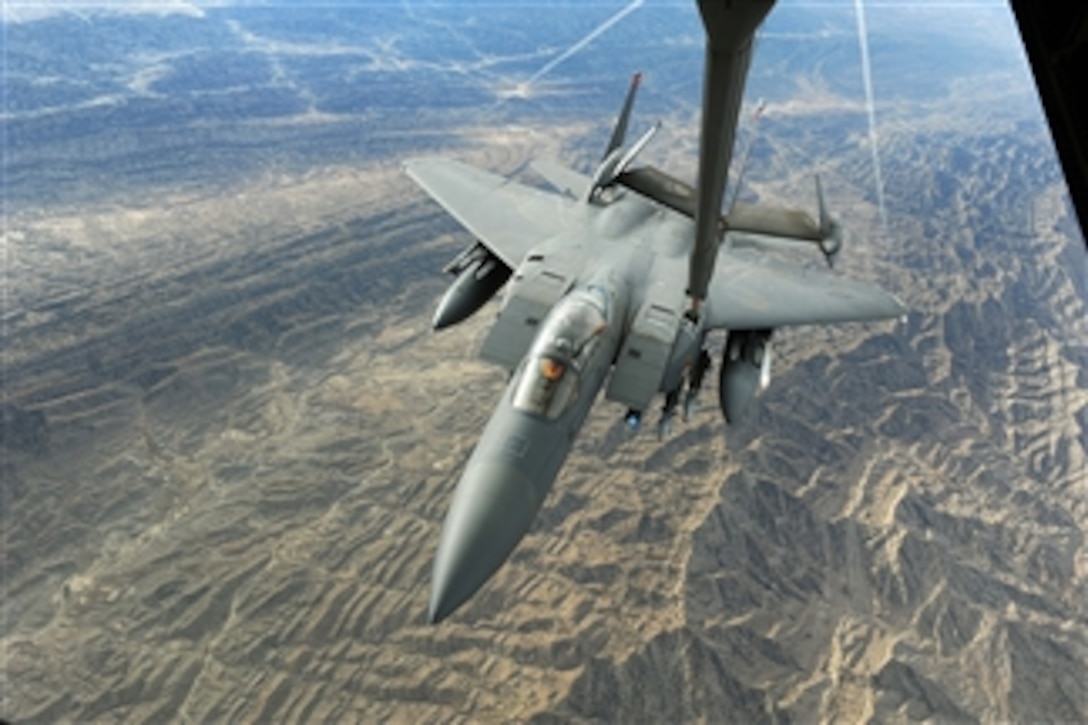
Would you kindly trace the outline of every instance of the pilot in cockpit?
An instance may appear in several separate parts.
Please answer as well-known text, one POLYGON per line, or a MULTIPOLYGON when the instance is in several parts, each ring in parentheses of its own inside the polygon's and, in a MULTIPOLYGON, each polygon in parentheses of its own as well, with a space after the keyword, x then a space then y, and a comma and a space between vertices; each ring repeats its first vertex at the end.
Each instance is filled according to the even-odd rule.
POLYGON ((587 289, 560 302, 545 322, 530 354, 520 382, 515 389, 513 404, 515 408, 551 419, 559 417, 578 397, 581 370, 593 352, 598 337, 607 327, 607 303, 602 293, 595 289, 587 289))
POLYGON ((558 381, 562 376, 566 368, 565 364, 556 358, 545 355, 540 358, 540 372, 546 380, 554 382, 558 381))

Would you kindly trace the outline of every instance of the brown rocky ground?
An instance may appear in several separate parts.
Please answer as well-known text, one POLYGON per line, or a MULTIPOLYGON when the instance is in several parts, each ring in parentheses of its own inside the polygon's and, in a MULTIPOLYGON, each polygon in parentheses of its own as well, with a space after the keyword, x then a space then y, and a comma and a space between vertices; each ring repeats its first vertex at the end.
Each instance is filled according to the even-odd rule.
MULTIPOLYGON (((503 384, 503 374, 475 360, 473 352, 495 308, 446 334, 431 334, 426 323, 442 283, 437 271, 466 238, 390 165, 348 166, 305 175, 268 177, 211 197, 188 193, 123 204, 26 212, 11 219, 5 237, 12 271, 5 325, 3 686, 0 710, 19 721, 389 720, 836 721, 1083 721, 1088 715, 1085 681, 1088 375, 1084 256, 1063 206, 1061 185, 1031 165, 1038 148, 998 136, 972 146, 958 137, 926 141, 905 133, 891 140, 889 179, 915 194, 917 209, 902 201, 885 238, 863 188, 838 187, 836 203, 855 233, 840 269, 890 285, 913 309, 905 323, 781 331, 774 380, 743 424, 725 429, 711 400, 667 442, 625 436, 615 406, 598 405, 531 533, 491 583, 446 625, 424 624, 430 561, 453 484, 503 384)), ((541 138, 513 128, 507 136, 483 137, 468 158, 509 172, 541 138)), ((790 196, 801 177, 752 182, 763 197, 790 196)), ((770 160, 788 167, 793 151, 783 145, 770 160)))

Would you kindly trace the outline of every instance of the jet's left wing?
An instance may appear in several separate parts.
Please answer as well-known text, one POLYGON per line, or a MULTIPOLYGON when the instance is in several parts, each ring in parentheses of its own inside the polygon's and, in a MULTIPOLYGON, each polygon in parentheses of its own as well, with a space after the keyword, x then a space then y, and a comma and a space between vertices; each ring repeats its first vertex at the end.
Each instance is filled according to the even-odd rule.
POLYGON ((879 320, 902 316, 907 310, 896 297, 877 286, 830 273, 824 270, 797 266, 772 257, 723 248, 719 253, 714 275, 709 286, 707 302, 707 328, 750 329, 767 329, 781 326, 879 320))
POLYGON ((419 158, 404 162, 407 174, 465 228, 475 236, 509 267, 516 268, 532 246, 564 229, 564 220, 569 218, 573 202, 557 195, 534 189, 456 161, 439 158, 419 158))

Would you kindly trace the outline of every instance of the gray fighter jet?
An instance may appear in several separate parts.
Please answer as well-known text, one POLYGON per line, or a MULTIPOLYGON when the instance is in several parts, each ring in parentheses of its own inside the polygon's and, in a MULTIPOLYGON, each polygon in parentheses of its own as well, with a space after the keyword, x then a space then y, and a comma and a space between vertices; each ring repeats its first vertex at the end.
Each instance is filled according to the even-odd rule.
POLYGON ((510 381, 463 472, 445 520, 434 564, 429 617, 434 624, 449 616, 494 574, 529 529, 599 392, 626 407, 626 422, 634 429, 659 393, 665 398, 658 433, 666 436, 678 406, 686 411, 694 402, 710 362, 706 339, 709 331, 727 330, 720 368, 719 401, 727 422, 738 420, 758 386, 768 382, 771 331, 782 326, 876 320, 901 316, 905 309, 892 295, 875 286, 777 259, 764 248, 767 239, 813 245, 831 262, 840 247, 840 228, 827 214, 817 180, 818 221, 803 212, 735 203, 723 216, 722 200, 755 32, 775 0, 700 0, 699 8, 708 34, 698 181, 694 188, 652 167, 631 165, 657 127, 625 147, 626 131, 640 77, 635 75, 602 160, 591 177, 539 160, 533 166, 557 191, 544 191, 450 160, 427 158, 406 162, 407 173, 478 240, 446 267, 456 278, 440 304, 432 325, 441 330, 472 315, 509 280, 498 317, 482 344, 481 357, 511 370, 510 381))

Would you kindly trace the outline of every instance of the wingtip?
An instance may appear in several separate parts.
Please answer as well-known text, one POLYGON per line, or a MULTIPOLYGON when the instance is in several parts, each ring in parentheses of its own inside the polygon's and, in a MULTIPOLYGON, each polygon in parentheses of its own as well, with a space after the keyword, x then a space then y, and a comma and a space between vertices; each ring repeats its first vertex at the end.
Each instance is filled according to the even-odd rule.
POLYGON ((447 158, 437 155, 422 155, 409 157, 402 159, 401 164, 403 168, 410 168, 419 167, 451 160, 447 158))
POLYGON ((426 160, 426 157, 412 157, 408 158, 402 159, 401 164, 401 168, 404 173, 410 176, 413 176, 413 172, 426 160))

